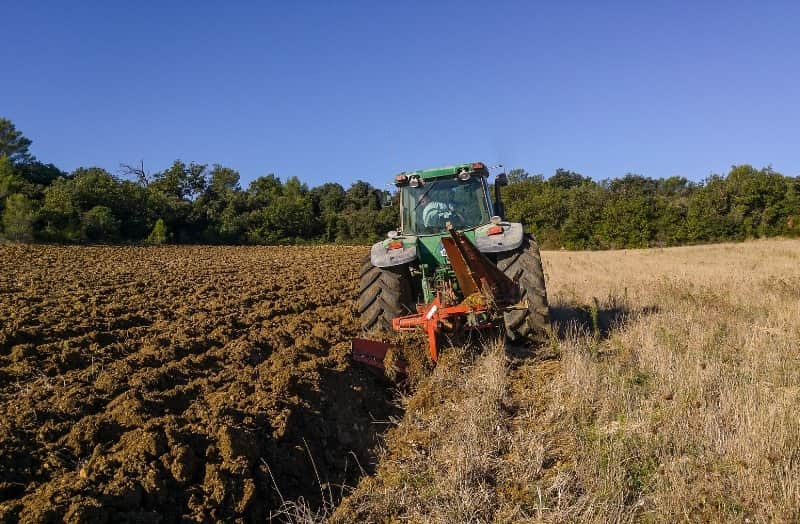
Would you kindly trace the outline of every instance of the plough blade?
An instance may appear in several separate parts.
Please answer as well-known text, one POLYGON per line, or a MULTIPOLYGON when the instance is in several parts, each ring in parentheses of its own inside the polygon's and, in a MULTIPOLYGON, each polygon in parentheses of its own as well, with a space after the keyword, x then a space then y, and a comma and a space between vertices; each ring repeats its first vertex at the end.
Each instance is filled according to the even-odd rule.
POLYGON ((450 237, 443 237, 442 242, 464 297, 468 297, 478 293, 489 293, 492 302, 500 306, 507 306, 518 302, 518 286, 501 271, 476 248, 462 232, 449 227, 450 237))
MULTIPOLYGON (((351 339, 351 353, 353 360, 378 369, 385 371, 386 367, 384 361, 387 353, 391 347, 391 345, 383 342, 359 338, 351 339)), ((406 374, 406 366, 404 362, 398 361, 395 365, 400 374, 406 374)))

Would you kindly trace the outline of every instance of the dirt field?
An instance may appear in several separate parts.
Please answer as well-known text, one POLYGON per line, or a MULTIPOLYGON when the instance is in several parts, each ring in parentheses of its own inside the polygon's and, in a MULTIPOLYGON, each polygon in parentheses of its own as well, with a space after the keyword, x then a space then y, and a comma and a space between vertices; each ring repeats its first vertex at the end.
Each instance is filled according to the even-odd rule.
POLYGON ((394 410, 388 403, 388 390, 381 377, 354 367, 348 362, 349 339, 359 331, 352 309, 360 258, 367 252, 365 248, 237 248, 213 247, 117 248, 25 246, 0 246, 0 521, 161 521, 238 519, 263 520, 285 500, 303 498, 313 506, 338 497, 340 483, 353 485, 373 461, 370 451, 394 410))

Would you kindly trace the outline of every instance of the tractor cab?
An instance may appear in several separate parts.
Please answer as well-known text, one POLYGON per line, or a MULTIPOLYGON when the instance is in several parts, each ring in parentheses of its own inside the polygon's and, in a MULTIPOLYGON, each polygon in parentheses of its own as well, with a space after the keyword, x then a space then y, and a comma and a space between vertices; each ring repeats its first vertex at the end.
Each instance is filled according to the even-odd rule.
POLYGON ((462 232, 482 253, 496 253, 516 249, 523 241, 523 229, 521 224, 505 222, 502 218, 502 202, 500 198, 500 187, 506 184, 506 174, 498 174, 495 180, 495 202, 492 203, 488 184, 489 170, 483 163, 477 162, 432 169, 401 173, 394 178, 400 194, 400 226, 398 230, 389 232, 388 239, 375 244, 371 252, 372 264, 378 267, 390 267, 412 263, 418 264, 423 269, 432 270, 449 264, 441 239, 450 236, 448 228, 462 232))
POLYGON ((492 215, 492 209, 486 180, 489 172, 481 162, 438 169, 401 174, 396 177, 396 183, 400 190, 401 224, 400 231, 407 235, 428 235, 445 233, 449 222, 457 230, 467 230, 489 223, 492 215))

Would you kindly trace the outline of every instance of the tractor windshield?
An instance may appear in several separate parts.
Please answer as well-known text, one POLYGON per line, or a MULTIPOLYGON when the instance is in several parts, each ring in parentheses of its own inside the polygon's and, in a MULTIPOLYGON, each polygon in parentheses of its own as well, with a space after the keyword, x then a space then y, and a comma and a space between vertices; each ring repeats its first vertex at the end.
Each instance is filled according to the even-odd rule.
POLYGON ((408 186, 402 188, 402 227, 405 234, 435 234, 445 231, 448 221, 457 229, 468 229, 489 222, 490 217, 483 178, 474 176, 465 181, 454 179, 442 179, 429 181, 415 188, 408 186))

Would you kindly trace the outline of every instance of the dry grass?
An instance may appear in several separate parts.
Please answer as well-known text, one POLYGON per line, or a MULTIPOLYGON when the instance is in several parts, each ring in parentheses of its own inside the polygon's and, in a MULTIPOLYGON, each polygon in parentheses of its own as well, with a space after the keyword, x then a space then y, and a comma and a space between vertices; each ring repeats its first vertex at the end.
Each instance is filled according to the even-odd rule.
POLYGON ((403 399, 408 412, 402 422, 388 434, 387 445, 390 451, 381 463, 377 475, 362 482, 354 494, 345 501, 334 516, 335 522, 362 522, 389 521, 399 517, 414 522, 446 523, 488 520, 499 501, 493 482, 500 468, 502 450, 508 438, 503 406, 507 390, 507 373, 503 346, 496 343, 473 361, 474 355, 454 348, 443 355, 431 377, 421 384, 414 397, 403 399))
POLYGON ((473 366, 462 369, 465 356, 454 355, 409 402, 406 417, 387 439, 388 450, 376 476, 364 481, 335 516, 341 520, 434 522, 709 521, 757 522, 800 521, 800 241, 775 240, 723 245, 635 251, 543 253, 556 330, 551 346, 539 349, 534 358, 512 358, 496 350, 479 357, 473 366))
POLYGON ((800 516, 800 423, 797 415, 800 393, 800 241, 767 241, 675 249, 594 253, 549 253, 546 262, 556 314, 568 322, 576 304, 591 303, 593 297, 601 297, 597 317, 618 320, 605 339, 572 333, 561 342, 561 375, 551 384, 553 406, 560 406, 575 438, 575 461, 565 472, 574 478, 573 492, 548 514, 555 520, 580 516, 583 520, 684 519, 796 521, 800 516))

